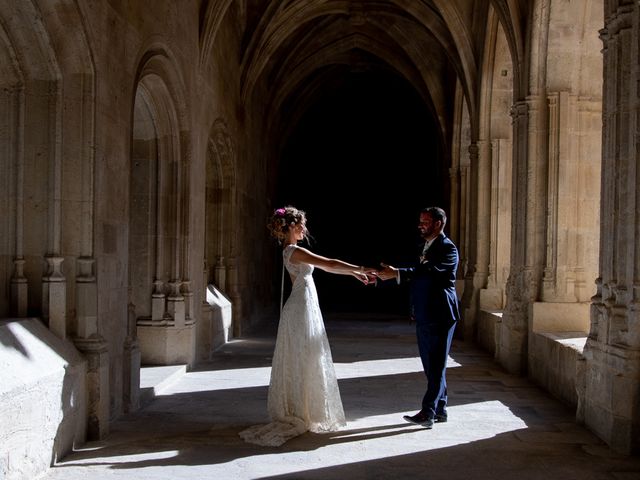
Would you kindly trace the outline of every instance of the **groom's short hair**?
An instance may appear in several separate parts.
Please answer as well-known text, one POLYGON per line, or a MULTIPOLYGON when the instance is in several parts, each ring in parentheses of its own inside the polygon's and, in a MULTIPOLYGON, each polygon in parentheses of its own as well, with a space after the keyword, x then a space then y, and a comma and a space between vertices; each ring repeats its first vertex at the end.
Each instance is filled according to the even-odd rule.
POLYGON ((427 207, 422 210, 422 214, 423 213, 429 214, 435 221, 441 221, 444 227, 445 223, 446 225, 447 217, 445 211, 439 207, 427 207))

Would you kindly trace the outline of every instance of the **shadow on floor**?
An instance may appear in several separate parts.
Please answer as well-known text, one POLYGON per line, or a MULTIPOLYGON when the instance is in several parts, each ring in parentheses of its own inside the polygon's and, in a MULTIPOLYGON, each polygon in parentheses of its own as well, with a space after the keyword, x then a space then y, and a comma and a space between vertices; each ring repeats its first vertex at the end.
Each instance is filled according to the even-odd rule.
POLYGON ((266 399, 273 338, 264 334, 228 344, 216 354, 214 360, 186 374, 180 381, 142 410, 114 422, 109 439, 87 445, 57 464, 48 478, 80 479, 85 468, 91 468, 93 479, 98 469, 105 467, 104 478, 111 478, 109 472, 126 470, 134 479, 138 469, 144 469, 144 479, 189 477, 191 471, 218 478, 313 479, 346 478, 350 480, 387 478, 508 479, 613 479, 640 478, 640 458, 614 455, 602 442, 574 421, 574 412, 525 379, 505 372, 485 353, 463 342, 454 341, 448 372, 450 421, 428 430, 402 422, 402 414, 415 412, 427 384, 417 356, 412 326, 404 323, 355 321, 341 323, 331 320, 327 326, 348 424, 342 431, 322 434, 306 433, 277 448, 261 447, 244 443, 237 434, 248 426, 267 422, 266 399))

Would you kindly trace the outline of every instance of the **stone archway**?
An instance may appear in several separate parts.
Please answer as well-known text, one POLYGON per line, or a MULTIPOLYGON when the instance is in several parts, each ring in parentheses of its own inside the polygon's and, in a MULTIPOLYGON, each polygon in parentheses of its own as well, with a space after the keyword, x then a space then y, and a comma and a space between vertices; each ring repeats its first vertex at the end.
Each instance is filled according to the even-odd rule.
POLYGON ((189 280, 186 276, 188 256, 184 241, 188 236, 188 190, 187 186, 188 163, 184 161, 189 151, 181 132, 183 114, 178 106, 183 105, 181 83, 174 73, 170 56, 156 46, 142 61, 135 94, 130 168, 129 303, 130 316, 135 321, 142 362, 148 364, 194 363, 195 354, 195 326, 193 299, 189 280))

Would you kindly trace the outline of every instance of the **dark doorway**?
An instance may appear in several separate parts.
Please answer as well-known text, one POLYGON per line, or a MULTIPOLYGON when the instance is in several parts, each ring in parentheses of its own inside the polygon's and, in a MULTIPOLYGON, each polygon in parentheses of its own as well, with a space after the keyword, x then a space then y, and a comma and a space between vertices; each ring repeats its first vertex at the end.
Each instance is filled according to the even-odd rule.
MULTIPOLYGON (((357 264, 376 266, 383 262, 399 266, 410 264, 416 257, 418 212, 421 208, 433 204, 443 205, 445 188, 435 124, 424 102, 407 81, 389 72, 374 71, 347 74, 322 93, 302 117, 286 144, 279 167, 276 206, 290 204, 307 211, 309 229, 313 237, 309 247, 315 253, 330 257, 335 257, 357 264)), ((364 286, 353 277, 329 274, 317 269, 314 275, 323 312, 373 312, 404 314, 408 313, 408 292, 391 281, 375 286, 364 286)))

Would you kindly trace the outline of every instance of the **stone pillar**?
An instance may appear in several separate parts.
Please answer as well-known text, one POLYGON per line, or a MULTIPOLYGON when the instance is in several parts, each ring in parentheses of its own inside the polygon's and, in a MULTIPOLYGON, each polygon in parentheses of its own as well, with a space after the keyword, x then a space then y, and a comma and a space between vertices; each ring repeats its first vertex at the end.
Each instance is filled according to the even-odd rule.
POLYGON ((474 287, 478 292, 478 307, 482 309, 482 302, 490 273, 491 232, 492 216, 492 197, 491 193, 492 187, 492 160, 491 143, 485 139, 478 141, 478 182, 477 209, 476 213, 477 219, 477 255, 474 279, 474 287))
POLYGON ((462 273, 466 276, 469 266, 470 245, 469 232, 469 217, 471 197, 470 166, 467 164, 460 166, 460 213, 459 217, 460 219, 459 234, 460 244, 458 245, 461 258, 460 268, 462 273))
POLYGON ((242 328, 241 321, 242 304, 241 306, 242 299, 239 293, 238 279, 238 275, 235 257, 230 257, 228 263, 228 279, 227 277, 229 292, 227 293, 232 304, 233 318, 232 332, 234 337, 240 337, 242 334, 242 328))
POLYGON ((102 440, 109 432, 109 406, 110 400, 109 377, 109 363, 108 344, 102 336, 96 334, 88 338, 74 338, 74 343, 87 360, 87 440, 102 440))
POLYGON ((527 159, 528 155, 528 104, 524 101, 519 101, 512 108, 511 113, 513 120, 513 190, 512 194, 513 218, 511 237, 512 241, 511 262, 511 268, 507 284, 507 302, 500 327, 500 342, 496 349, 496 356, 504 367, 512 373, 521 373, 526 370, 527 360, 527 340, 528 330, 529 288, 530 281, 529 273, 525 267, 527 259, 527 225, 526 221, 528 201, 527 197, 529 176, 527 159))
POLYGON ((123 351, 123 406, 125 412, 133 412, 139 408, 140 394, 140 375, 141 355, 137 335, 136 313, 134 304, 128 303, 127 330, 127 335, 125 339, 123 351))
POLYGON ((591 327, 584 353, 587 365, 582 412, 585 423, 614 449, 626 453, 640 452, 640 310, 640 219, 637 213, 640 209, 639 184, 640 152, 637 133, 640 123, 640 65, 638 48, 640 43, 640 3, 636 1, 608 1, 605 10, 605 28, 601 31, 604 59, 603 140, 600 246, 600 272, 591 306, 591 327))
POLYGON ((43 314, 43 318, 48 321, 49 329, 62 339, 66 338, 66 280, 62 270, 63 258, 56 256, 47 256, 45 258, 47 265, 47 274, 43 279, 43 299, 42 304, 43 314))
POLYGON ((449 218, 449 232, 450 236, 459 248, 461 248, 461 240, 459 234, 459 226, 461 222, 460 211, 460 207, 459 203, 460 199, 459 167, 449 168, 449 179, 451 187, 450 202, 450 206, 448 214, 449 218))
POLYGON ((488 275, 486 288, 480 291, 480 309, 485 311, 496 312, 504 309, 504 295, 510 262, 511 240, 510 236, 512 219, 511 206, 511 193, 512 175, 511 162, 511 141, 503 139, 493 139, 491 143, 490 164, 491 171, 490 194, 490 202, 487 208, 490 212, 490 234, 488 260, 488 275))
POLYGON ((110 396, 109 379, 109 358, 106 340, 98 333, 97 298, 97 287, 95 273, 95 259, 91 257, 80 257, 77 262, 76 291, 76 302, 77 330, 73 342, 78 350, 83 353, 87 361, 87 384, 88 406, 87 417, 88 439, 95 440, 104 438, 109 432, 109 401, 110 396))
POLYGON ((15 253, 13 274, 11 280, 11 315, 22 319, 28 315, 28 281, 24 274, 24 268, 25 264, 23 243, 24 239, 24 171, 25 167, 24 162, 24 91, 21 87, 13 94, 13 107, 16 117, 16 124, 13 135, 15 142, 11 142, 15 153, 16 172, 15 179, 15 194, 16 198, 15 211, 15 253))
POLYGON ((491 180, 486 163, 491 161, 487 154, 487 142, 480 141, 469 145, 470 164, 477 177, 477 190, 469 195, 475 195, 475 210, 467 212, 475 218, 474 240, 470 242, 470 253, 473 249, 473 256, 469 259, 473 266, 467 270, 463 300, 464 316, 463 322, 458 328, 464 339, 471 340, 475 338, 479 303, 479 291, 485 287, 488 274, 488 251, 489 247, 488 226, 489 218, 487 193, 488 189, 487 182, 491 180))

